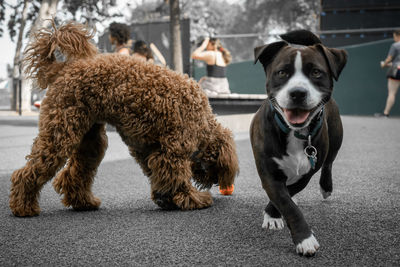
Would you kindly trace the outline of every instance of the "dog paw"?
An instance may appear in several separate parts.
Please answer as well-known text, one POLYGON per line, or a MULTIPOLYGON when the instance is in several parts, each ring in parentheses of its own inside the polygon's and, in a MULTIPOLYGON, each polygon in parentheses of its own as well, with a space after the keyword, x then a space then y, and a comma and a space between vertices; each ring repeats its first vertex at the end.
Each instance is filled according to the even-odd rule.
POLYGON ((173 198, 174 203, 182 210, 188 210, 201 209, 206 208, 211 206, 213 202, 212 199, 211 194, 208 192, 201 192, 193 190, 192 189, 189 193, 185 193, 181 192, 177 193, 173 198))
POLYGON ((312 233, 311 236, 308 238, 303 240, 301 243, 297 244, 296 248, 296 252, 300 255, 307 256, 314 256, 316 252, 319 249, 320 245, 312 233))
POLYGON ((85 211, 98 210, 99 207, 101 203, 101 200, 98 198, 94 196, 91 196, 89 200, 85 201, 80 201, 82 202, 72 204, 72 208, 76 211, 85 211))
POLYGON ((14 194, 11 194, 9 204, 9 206, 14 216, 21 217, 29 217, 36 216, 40 214, 40 208, 37 201, 36 200, 31 202, 28 201, 24 199, 24 200, 17 199, 14 194))
POLYGON ((19 217, 29 217, 38 216, 40 213, 40 208, 37 206, 26 206, 26 205, 18 207, 15 206, 10 203, 10 208, 14 216, 19 217))
POLYGON ((174 203, 171 195, 169 194, 165 194, 157 192, 153 192, 152 197, 153 200, 155 204, 156 204, 161 208, 165 210, 173 210, 178 209, 178 206, 174 203))
POLYGON ((262 226, 262 228, 269 230, 280 230, 284 228, 284 223, 282 218, 273 218, 270 216, 264 211, 264 220, 262 226))
POLYGON ((39 210, 31 209, 12 209, 12 212, 14 216, 19 217, 29 217, 38 216, 40 213, 40 208, 39 210))
POLYGON ((331 197, 332 192, 325 191, 322 187, 320 187, 320 191, 323 197, 323 199, 327 199, 330 195, 331 197))

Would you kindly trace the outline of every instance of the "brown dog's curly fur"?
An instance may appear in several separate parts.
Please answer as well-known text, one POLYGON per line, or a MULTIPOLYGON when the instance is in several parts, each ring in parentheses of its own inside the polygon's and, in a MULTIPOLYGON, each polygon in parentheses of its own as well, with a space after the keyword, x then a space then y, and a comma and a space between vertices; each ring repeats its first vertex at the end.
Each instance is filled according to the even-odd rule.
POLYGON ((223 189, 232 184, 238 171, 238 163, 232 133, 217 122, 205 95, 194 80, 171 70, 127 56, 115 54, 99 54, 95 46, 91 43, 92 33, 81 24, 69 23, 50 30, 43 29, 36 34, 35 39, 26 49, 24 60, 27 74, 36 80, 40 88, 49 88, 41 105, 39 123, 39 133, 33 144, 31 153, 27 157, 26 166, 14 172, 11 178, 10 208, 15 216, 31 216, 38 215, 40 211, 38 199, 42 186, 57 174, 53 184, 56 191, 64 196, 62 201, 65 206, 71 206, 77 210, 90 210, 99 208, 100 200, 92 194, 91 188, 97 169, 105 153, 107 142, 105 131, 105 123, 113 124, 150 181, 153 202, 166 209, 178 208, 184 210, 204 208, 213 204, 210 192, 200 192, 192 185, 191 177, 200 189, 209 188, 214 184, 219 184, 223 189), (57 53, 66 56, 64 60, 57 59, 57 53))

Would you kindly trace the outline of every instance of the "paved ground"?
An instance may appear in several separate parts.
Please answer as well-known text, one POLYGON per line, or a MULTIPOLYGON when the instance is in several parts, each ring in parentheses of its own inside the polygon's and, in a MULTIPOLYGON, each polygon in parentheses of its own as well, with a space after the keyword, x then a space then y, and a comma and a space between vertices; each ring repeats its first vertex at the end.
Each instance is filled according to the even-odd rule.
POLYGON ((344 117, 345 137, 343 147, 334 166, 334 193, 330 199, 323 201, 319 193, 317 176, 313 178, 308 187, 297 196, 298 203, 321 245, 321 249, 313 259, 296 256, 287 228, 278 232, 268 232, 262 229, 262 211, 267 200, 266 194, 262 189, 255 168, 247 131, 252 115, 220 116, 221 122, 233 128, 236 136, 241 172, 237 179, 235 195, 223 197, 213 187, 214 205, 208 209, 185 212, 160 210, 149 198, 149 184, 115 132, 109 131, 109 148, 104 161, 100 166, 93 190, 102 200, 101 210, 94 212, 75 212, 62 206, 60 199, 49 184, 43 189, 40 202, 42 210, 41 216, 31 218, 17 218, 12 216, 8 207, 9 179, 13 170, 22 166, 36 132, 36 117, 0 116, 0 266, 19 266, 34 265, 57 266, 71 265, 106 266, 120 265, 149 266, 194 265, 209 266, 400 266, 400 133, 400 118, 380 119, 365 117, 344 117))

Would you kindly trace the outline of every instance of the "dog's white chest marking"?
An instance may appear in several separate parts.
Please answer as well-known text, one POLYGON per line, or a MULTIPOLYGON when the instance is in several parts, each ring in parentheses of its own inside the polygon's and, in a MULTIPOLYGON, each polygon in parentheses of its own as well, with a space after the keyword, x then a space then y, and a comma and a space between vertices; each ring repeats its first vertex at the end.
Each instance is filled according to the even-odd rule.
POLYGON ((288 141, 286 153, 287 153, 287 156, 282 156, 282 159, 276 158, 272 158, 278 165, 278 166, 284 173, 287 177, 286 185, 290 185, 296 183, 302 176, 310 171, 311 167, 310 162, 308 158, 304 153, 304 140, 299 139, 294 136, 294 131, 291 131, 288 136, 287 141, 288 141))

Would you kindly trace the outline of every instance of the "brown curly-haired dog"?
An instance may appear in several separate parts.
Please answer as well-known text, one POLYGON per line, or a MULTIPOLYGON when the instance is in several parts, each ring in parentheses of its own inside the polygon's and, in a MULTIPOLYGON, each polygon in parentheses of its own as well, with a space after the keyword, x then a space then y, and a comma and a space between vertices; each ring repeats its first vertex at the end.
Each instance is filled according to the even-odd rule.
POLYGON ((166 209, 178 208, 184 210, 204 208, 213 204, 210 192, 200 192, 192 185, 191 177, 200 189, 210 188, 214 184, 219 184, 223 189, 232 184, 238 171, 238 164, 235 146, 230 130, 224 128, 216 121, 205 95, 194 80, 171 70, 127 56, 115 54, 100 54, 90 40, 94 35, 82 25, 75 23, 64 24, 57 29, 53 22, 53 29, 43 29, 36 34, 35 39, 26 49, 24 60, 27 74, 36 80, 40 88, 48 88, 47 94, 41 105, 39 123, 39 133, 28 156, 26 165, 12 174, 11 181, 10 208, 15 216, 31 216, 38 215, 40 211, 38 200, 41 187, 58 172, 53 184, 56 191, 64 196, 62 201, 65 206, 71 206, 76 210, 91 210, 99 208, 100 200, 92 194, 91 189, 95 174, 107 148, 107 138, 105 132, 105 123, 113 124, 150 181, 153 202, 166 209), (59 55, 65 56, 61 61, 59 55))

